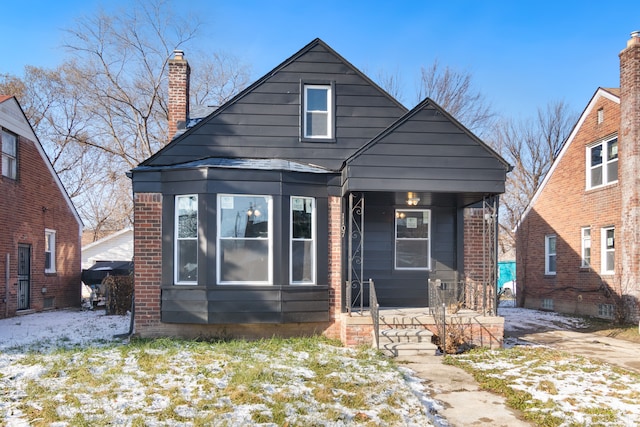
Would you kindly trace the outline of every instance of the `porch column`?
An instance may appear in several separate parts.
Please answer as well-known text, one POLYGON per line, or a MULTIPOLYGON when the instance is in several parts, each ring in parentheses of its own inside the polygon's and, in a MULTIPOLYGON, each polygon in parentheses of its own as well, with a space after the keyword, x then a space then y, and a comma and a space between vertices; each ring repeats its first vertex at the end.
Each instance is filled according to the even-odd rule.
POLYGON ((326 336, 336 339, 342 339, 341 334, 341 322, 342 302, 343 298, 342 291, 342 244, 341 197, 328 196, 328 264, 329 306, 331 324, 325 332, 326 336))

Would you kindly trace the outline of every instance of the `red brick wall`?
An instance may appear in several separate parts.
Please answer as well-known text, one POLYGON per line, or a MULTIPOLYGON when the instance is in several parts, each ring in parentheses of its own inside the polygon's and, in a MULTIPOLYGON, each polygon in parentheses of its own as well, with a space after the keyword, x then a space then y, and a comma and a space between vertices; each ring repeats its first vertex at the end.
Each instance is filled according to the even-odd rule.
POLYGON ((328 202, 329 210, 328 214, 329 222, 328 226, 329 256, 329 300, 330 318, 331 326, 325 331, 325 335, 331 338, 340 339, 342 333, 341 329, 342 293, 342 243, 341 201, 341 197, 329 197, 328 202))
POLYGON ((35 142, 20 136, 18 142, 18 176, 16 181, 0 175, 0 192, 3 208, 0 212, 0 290, 0 318, 14 316, 17 309, 17 297, 18 285, 17 268, 18 244, 31 245, 31 278, 30 309, 40 311, 46 308, 62 308, 80 305, 81 288, 80 225, 57 183, 49 171, 47 164, 40 154, 35 142), (45 229, 55 230, 56 256, 56 273, 45 274, 45 229), (9 254, 9 272, 8 295, 6 282, 7 256, 9 254))
POLYGON ((168 99, 168 140, 170 141, 176 133, 178 121, 186 121, 189 114, 189 94, 190 86, 189 82, 190 76, 190 68, 188 63, 181 54, 170 60, 168 65, 169 69, 168 99))
MULTIPOLYGON (((600 98, 585 118, 535 203, 517 232, 517 263, 518 297, 519 304, 532 308, 541 308, 543 299, 552 299, 555 311, 568 313, 598 315, 598 304, 615 304, 615 292, 619 290, 619 279, 616 275, 600 276, 601 262, 601 227, 616 226, 616 241, 620 243, 620 188, 618 183, 591 190, 586 190, 586 146, 616 134, 620 121, 620 109, 617 103, 605 98, 600 98), (545 275, 544 253, 545 235, 557 236, 557 275, 545 275), (591 227, 591 268, 581 268, 581 227, 591 227), (604 122, 599 124, 597 120, 598 112, 602 107, 604 114, 604 122)), ((616 261, 621 259, 617 250, 616 261)))
POLYGON ((135 333, 145 336, 148 329, 152 329, 160 324, 161 316, 161 305, 162 239, 162 195, 155 193, 136 193, 134 197, 134 265, 135 307, 135 333))
POLYGON ((464 272, 467 279, 478 281, 482 281, 484 277, 483 275, 485 260, 483 232, 484 234, 484 217, 485 213, 484 209, 476 208, 469 208, 464 210, 464 272))
POLYGON ((618 239, 622 270, 621 286, 629 296, 631 310, 630 317, 635 319, 639 318, 637 301, 640 296, 640 37, 632 37, 627 44, 627 48, 620 53, 620 90, 621 112, 620 135, 620 178, 622 201, 621 233, 625 239, 618 239))

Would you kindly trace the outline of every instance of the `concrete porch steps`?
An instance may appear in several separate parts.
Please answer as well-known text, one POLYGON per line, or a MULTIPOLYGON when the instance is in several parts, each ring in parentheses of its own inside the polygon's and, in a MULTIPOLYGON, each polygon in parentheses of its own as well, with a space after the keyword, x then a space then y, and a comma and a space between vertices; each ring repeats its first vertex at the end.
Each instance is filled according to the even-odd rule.
POLYGON ((422 328, 392 328, 380 330, 378 339, 380 351, 389 356, 394 357, 398 357, 422 355, 436 355, 437 346, 431 342, 433 335, 432 331, 422 328))

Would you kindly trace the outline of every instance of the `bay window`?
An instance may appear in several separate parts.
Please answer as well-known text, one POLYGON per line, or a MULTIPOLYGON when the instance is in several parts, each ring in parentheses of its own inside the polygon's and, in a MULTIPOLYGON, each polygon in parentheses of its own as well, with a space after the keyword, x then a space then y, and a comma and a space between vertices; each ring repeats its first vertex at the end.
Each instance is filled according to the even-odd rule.
POLYGON ((315 278, 316 252, 315 243, 316 239, 315 210, 315 199, 308 197, 291 197, 291 206, 290 213, 291 227, 290 231, 291 235, 290 244, 290 284, 315 284, 315 278))
POLYGON ((175 198, 175 234, 174 258, 175 272, 174 270, 175 283, 180 284, 196 284, 198 277, 198 195, 182 195, 175 198))
POLYGON ((272 197, 264 195, 242 195, 220 194, 218 198, 218 229, 217 262, 218 284, 272 284, 273 235, 272 228, 272 197))

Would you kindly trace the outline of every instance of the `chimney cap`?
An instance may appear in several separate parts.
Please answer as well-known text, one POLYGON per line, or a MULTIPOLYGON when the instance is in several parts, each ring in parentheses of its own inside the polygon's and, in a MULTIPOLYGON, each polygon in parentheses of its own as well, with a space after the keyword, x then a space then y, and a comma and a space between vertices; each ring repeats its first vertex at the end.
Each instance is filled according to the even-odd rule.
POLYGON ((174 59, 178 60, 182 60, 184 56, 184 51, 182 50, 176 49, 173 51, 174 55, 174 59))

